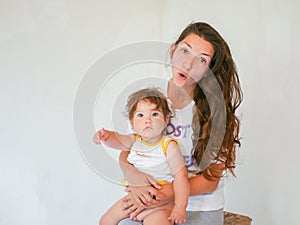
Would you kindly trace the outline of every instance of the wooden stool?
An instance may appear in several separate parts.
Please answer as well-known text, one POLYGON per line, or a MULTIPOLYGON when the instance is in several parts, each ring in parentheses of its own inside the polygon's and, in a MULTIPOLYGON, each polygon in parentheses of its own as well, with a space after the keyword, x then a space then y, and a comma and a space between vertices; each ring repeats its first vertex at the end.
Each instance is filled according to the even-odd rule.
POLYGON ((252 219, 250 217, 246 216, 225 211, 224 214, 224 225, 251 225, 251 223, 252 219))

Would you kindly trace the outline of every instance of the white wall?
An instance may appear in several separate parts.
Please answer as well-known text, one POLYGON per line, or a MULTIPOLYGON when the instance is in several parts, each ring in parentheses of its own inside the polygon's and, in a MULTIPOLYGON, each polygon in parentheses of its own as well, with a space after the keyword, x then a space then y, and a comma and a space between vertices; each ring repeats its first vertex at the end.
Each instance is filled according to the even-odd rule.
POLYGON ((25 1, 9 0, 0 2, 0 91, 1 113, 0 122, 1 126, 0 145, 0 225, 19 225, 97 224, 100 216, 115 200, 123 195, 123 189, 100 177, 88 167, 77 148, 74 136, 72 118, 73 103, 78 86, 86 70, 101 56, 112 48, 128 42, 149 39, 160 39, 161 12, 158 1, 148 1, 141 3, 137 0, 129 1, 64 1, 60 0, 48 1, 31 0, 25 1), (144 24, 150 29, 143 29, 144 24))
MULTIPOLYGON (((237 0, 223 1, 182 0, 162 1, 83 1, 1 0, 0 5, 0 98, 1 102, 0 169, 0 225, 11 225, 96 224, 101 214, 117 199, 123 195, 122 187, 111 183, 99 176, 86 164, 78 150, 74 136, 72 118, 73 104, 77 89, 83 76, 91 65, 105 53, 121 45, 135 41, 152 40, 174 41, 183 27, 192 21, 200 20, 209 22, 220 32, 230 45, 238 68, 245 97, 239 112, 242 120, 242 147, 239 151, 239 165, 236 171, 238 178, 229 180, 226 187, 226 209, 251 216, 255 225, 297 224, 296 201, 300 196, 300 183, 297 178, 297 160, 300 156, 296 142, 300 121, 299 90, 296 86, 300 81, 297 68, 300 51, 298 44, 300 34, 298 10, 300 6, 298 1, 271 0, 242 2, 237 0)), ((119 88, 125 84, 116 82, 119 88)))

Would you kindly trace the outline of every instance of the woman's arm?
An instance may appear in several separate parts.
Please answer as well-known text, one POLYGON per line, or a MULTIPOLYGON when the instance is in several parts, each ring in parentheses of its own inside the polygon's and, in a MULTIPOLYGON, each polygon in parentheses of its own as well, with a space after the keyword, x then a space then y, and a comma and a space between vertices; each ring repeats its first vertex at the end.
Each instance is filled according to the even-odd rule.
POLYGON ((199 195, 212 192, 217 188, 219 181, 222 176, 225 166, 222 162, 217 164, 210 164, 206 170, 200 175, 190 178, 190 196, 197 195, 199 195))
POLYGON ((136 216, 146 208, 156 207, 160 203, 156 199, 164 196, 157 190, 161 188, 153 177, 147 174, 140 171, 127 161, 127 156, 128 158, 129 151, 123 151, 120 153, 119 160, 120 166, 123 172, 125 178, 130 186, 127 187, 126 190, 128 193, 123 199, 123 210, 127 210, 130 214, 130 219, 136 219, 136 216), (153 198, 154 195, 157 198, 153 198))
MULTIPOLYGON (((162 205, 166 204, 173 201, 174 203, 174 193, 173 184, 167 184, 162 186, 161 185, 161 189, 156 191, 160 194, 156 196, 156 201, 157 199, 158 203, 151 204, 149 203, 145 206, 140 205, 134 200, 132 195, 130 194, 129 194, 123 198, 124 202, 123 208, 126 209, 132 213, 132 217, 130 218, 135 218, 141 211, 145 209, 145 207, 149 208, 153 208, 162 205)), ((219 182, 220 178, 216 178, 212 180, 210 180, 206 178, 202 175, 198 175, 189 179, 190 191, 190 196, 204 194, 213 192, 217 187, 219 182)))
MULTIPOLYGON (((154 201, 154 198, 147 202, 147 204, 142 204, 140 199, 135 197, 134 194, 131 193, 132 187, 128 188, 129 193, 123 199, 124 204, 123 205, 123 210, 128 210, 131 214, 130 218, 135 219, 140 212, 147 208, 152 208, 166 204, 174 201, 174 193, 173 184, 168 184, 161 186, 160 190, 154 189, 153 193, 156 197, 154 201), (155 194, 155 190, 156 192, 158 194, 155 194)), ((202 175, 198 175, 189 179, 190 191, 190 196, 203 194, 213 192, 217 188, 220 178, 217 178, 210 180, 206 178, 202 175)), ((128 175, 129 176, 136 177, 131 175, 133 170, 139 172, 138 170, 128 163, 127 159, 128 151, 127 153, 122 152, 120 155, 120 162, 122 157, 124 157, 129 165, 124 164, 121 166, 129 166, 132 170, 128 175)), ((137 193, 140 191, 136 189, 137 193)))
MULTIPOLYGON (((197 176, 190 178, 189 177, 190 191, 190 196, 199 195, 213 192, 217 187, 219 182, 220 178, 219 178, 215 180, 209 180, 202 175, 197 175, 197 176)), ((161 194, 162 192, 163 197, 156 199, 158 200, 163 204, 167 203, 166 202, 174 200, 173 184, 167 184, 167 185, 163 185, 159 191, 161 194)))
POLYGON ((199 195, 213 192, 217 187, 219 182, 220 178, 214 180, 210 180, 206 179, 203 175, 199 175, 189 179, 190 185, 190 196, 199 195))
MULTIPOLYGON (((155 199, 159 202, 151 204, 149 203, 146 205, 141 205, 140 203, 136 202, 135 198, 130 193, 123 198, 123 203, 124 201, 123 208, 125 210, 129 210, 127 211, 131 213, 130 219, 135 219, 139 213, 145 209, 146 208, 152 208, 166 204, 172 202, 174 202, 174 193, 173 184, 167 184, 160 187, 162 188, 158 191, 159 195, 155 199)), ((209 180, 202 175, 198 175, 189 179, 190 189, 190 196, 197 195, 199 195, 212 192, 215 190, 218 185, 219 179, 211 180, 209 180)))
MULTIPOLYGON (((157 189, 160 189, 160 185, 158 185, 156 180, 151 176, 147 174, 140 171, 127 161, 128 153, 129 155, 129 150, 124 150, 120 153, 119 158, 119 163, 122 170, 125 178, 131 187, 132 186, 152 186, 157 189)), ((153 195, 157 194, 157 192, 153 193, 151 191, 151 189, 149 189, 149 193, 150 191, 153 195)))

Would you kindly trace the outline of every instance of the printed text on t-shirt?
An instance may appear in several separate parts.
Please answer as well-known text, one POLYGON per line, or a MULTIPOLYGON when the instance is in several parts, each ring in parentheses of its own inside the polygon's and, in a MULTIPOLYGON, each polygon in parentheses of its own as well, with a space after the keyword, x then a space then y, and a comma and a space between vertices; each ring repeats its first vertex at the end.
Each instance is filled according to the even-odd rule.
POLYGON ((186 137, 187 132, 190 128, 191 127, 190 124, 185 125, 181 125, 175 126, 174 124, 170 123, 169 123, 167 127, 167 135, 173 135, 175 137, 186 137))

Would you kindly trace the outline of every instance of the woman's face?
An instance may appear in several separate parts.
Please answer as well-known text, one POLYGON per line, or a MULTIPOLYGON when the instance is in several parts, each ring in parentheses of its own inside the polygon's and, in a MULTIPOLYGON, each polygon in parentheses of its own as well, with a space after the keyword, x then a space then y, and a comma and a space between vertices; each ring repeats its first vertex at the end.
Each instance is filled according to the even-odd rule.
POLYGON ((176 47, 174 43, 171 47, 170 55, 172 63, 172 81, 178 86, 184 89, 188 90, 192 90, 195 86, 198 81, 201 80, 208 69, 212 58, 214 54, 214 50, 212 44, 206 41, 202 38, 195 34, 192 33, 185 37, 176 47))

